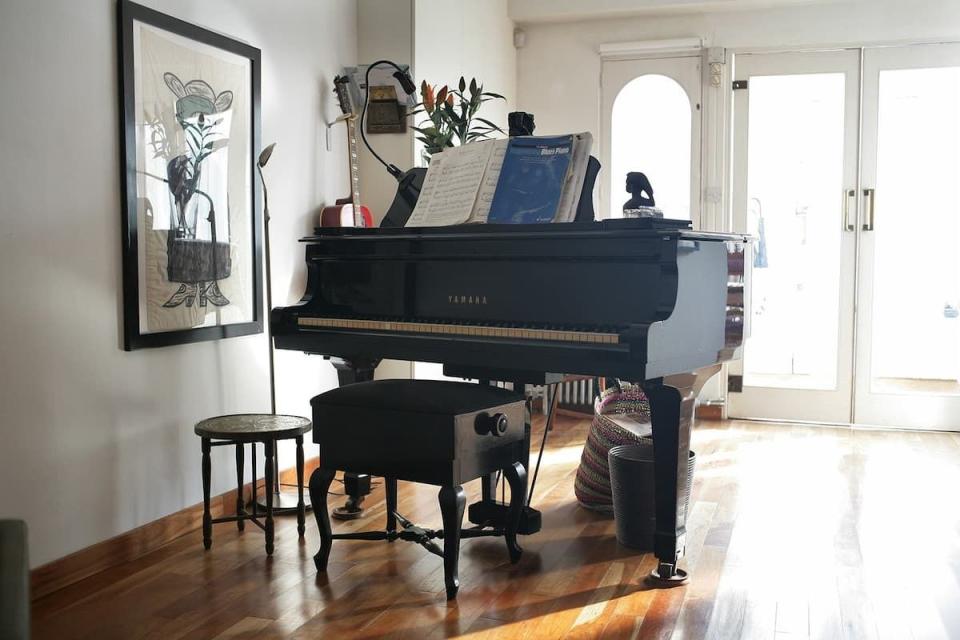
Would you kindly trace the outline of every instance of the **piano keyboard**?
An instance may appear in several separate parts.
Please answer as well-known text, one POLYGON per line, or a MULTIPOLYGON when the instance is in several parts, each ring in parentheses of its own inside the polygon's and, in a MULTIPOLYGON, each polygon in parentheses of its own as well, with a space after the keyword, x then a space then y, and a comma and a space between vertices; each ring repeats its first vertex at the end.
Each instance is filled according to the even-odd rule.
POLYGON ((302 327, 362 330, 394 332, 503 338, 599 344, 619 344, 619 334, 615 333, 488 326, 474 325, 385 321, 339 318, 301 317, 298 320, 298 325, 302 327))

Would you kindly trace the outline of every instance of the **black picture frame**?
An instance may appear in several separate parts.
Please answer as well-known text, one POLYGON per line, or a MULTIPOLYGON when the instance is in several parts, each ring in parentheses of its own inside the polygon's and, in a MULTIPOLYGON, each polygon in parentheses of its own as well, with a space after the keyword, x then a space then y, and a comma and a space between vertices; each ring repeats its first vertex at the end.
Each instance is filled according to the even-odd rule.
POLYGON ((263 233, 261 191, 256 174, 257 155, 261 145, 261 53, 258 48, 127 0, 119 0, 117 5, 120 118, 120 158, 122 207, 123 331, 123 346, 126 351, 213 340, 262 333, 264 329, 263 290, 263 233), (134 62, 134 22, 139 22, 206 45, 246 58, 250 61, 250 180, 252 208, 250 218, 252 247, 250 253, 252 264, 240 267, 252 269, 252 308, 251 321, 147 333, 140 333, 140 287, 138 229, 138 207, 135 73, 134 62))

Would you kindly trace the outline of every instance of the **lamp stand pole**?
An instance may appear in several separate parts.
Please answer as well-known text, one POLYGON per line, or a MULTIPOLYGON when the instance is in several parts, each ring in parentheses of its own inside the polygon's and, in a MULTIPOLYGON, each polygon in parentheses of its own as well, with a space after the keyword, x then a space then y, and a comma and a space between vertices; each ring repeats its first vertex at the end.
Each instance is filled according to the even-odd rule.
MULTIPOLYGON (((268 341, 268 364, 270 387, 270 398, 271 414, 276 415, 275 363, 274 358, 275 352, 272 339, 270 316, 272 308, 271 243, 270 238, 270 218, 266 184, 263 176, 262 169, 269 157, 269 153, 261 153, 257 166, 263 190, 264 205, 263 209, 264 219, 265 286, 266 308, 265 326, 267 331, 268 341)), ((273 468, 274 475, 272 503, 272 509, 275 514, 293 513, 297 511, 299 495, 280 491, 280 482, 277 445, 277 440, 264 446, 272 446, 274 463, 273 468)), ((266 495, 257 499, 257 505, 266 509, 266 495)), ((304 495, 304 503, 307 510, 312 507, 308 495, 304 495)), ((256 497, 256 486, 253 493, 256 497)))

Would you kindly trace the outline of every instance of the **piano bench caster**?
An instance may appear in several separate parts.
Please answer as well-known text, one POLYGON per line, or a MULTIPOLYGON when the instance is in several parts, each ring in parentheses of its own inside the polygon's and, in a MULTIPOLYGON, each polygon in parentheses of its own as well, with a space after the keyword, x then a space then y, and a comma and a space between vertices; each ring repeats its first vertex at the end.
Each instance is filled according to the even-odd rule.
POLYGON ((689 577, 687 572, 670 563, 660 562, 656 568, 647 576, 646 581, 650 586, 657 588, 670 588, 684 585, 688 583, 689 577))

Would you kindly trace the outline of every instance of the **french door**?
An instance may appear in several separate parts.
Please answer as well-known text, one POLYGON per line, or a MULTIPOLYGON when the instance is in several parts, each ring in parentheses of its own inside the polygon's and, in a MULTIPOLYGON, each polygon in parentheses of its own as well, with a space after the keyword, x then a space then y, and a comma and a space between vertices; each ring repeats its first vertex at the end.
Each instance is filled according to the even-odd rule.
POLYGON ((960 45, 922 45, 871 49, 864 53, 862 186, 865 194, 861 211, 859 287, 854 418, 857 423, 936 429, 960 430, 960 249, 960 45))
POLYGON ((817 53, 737 56, 736 77, 747 81, 747 91, 735 93, 734 200, 735 222, 760 238, 754 269, 752 331, 738 375, 742 375, 743 393, 730 393, 730 415, 960 431, 960 104, 960 45, 919 45, 817 53), (844 114, 840 125, 841 81, 844 114))
POLYGON ((734 63, 738 89, 734 93, 734 228, 746 230, 758 239, 754 249, 751 331, 742 362, 731 365, 731 376, 742 376, 742 392, 728 394, 730 416, 829 422, 849 422, 852 386, 853 327, 856 235, 852 225, 856 207, 859 99, 859 52, 851 50, 815 53, 739 55, 734 63))

